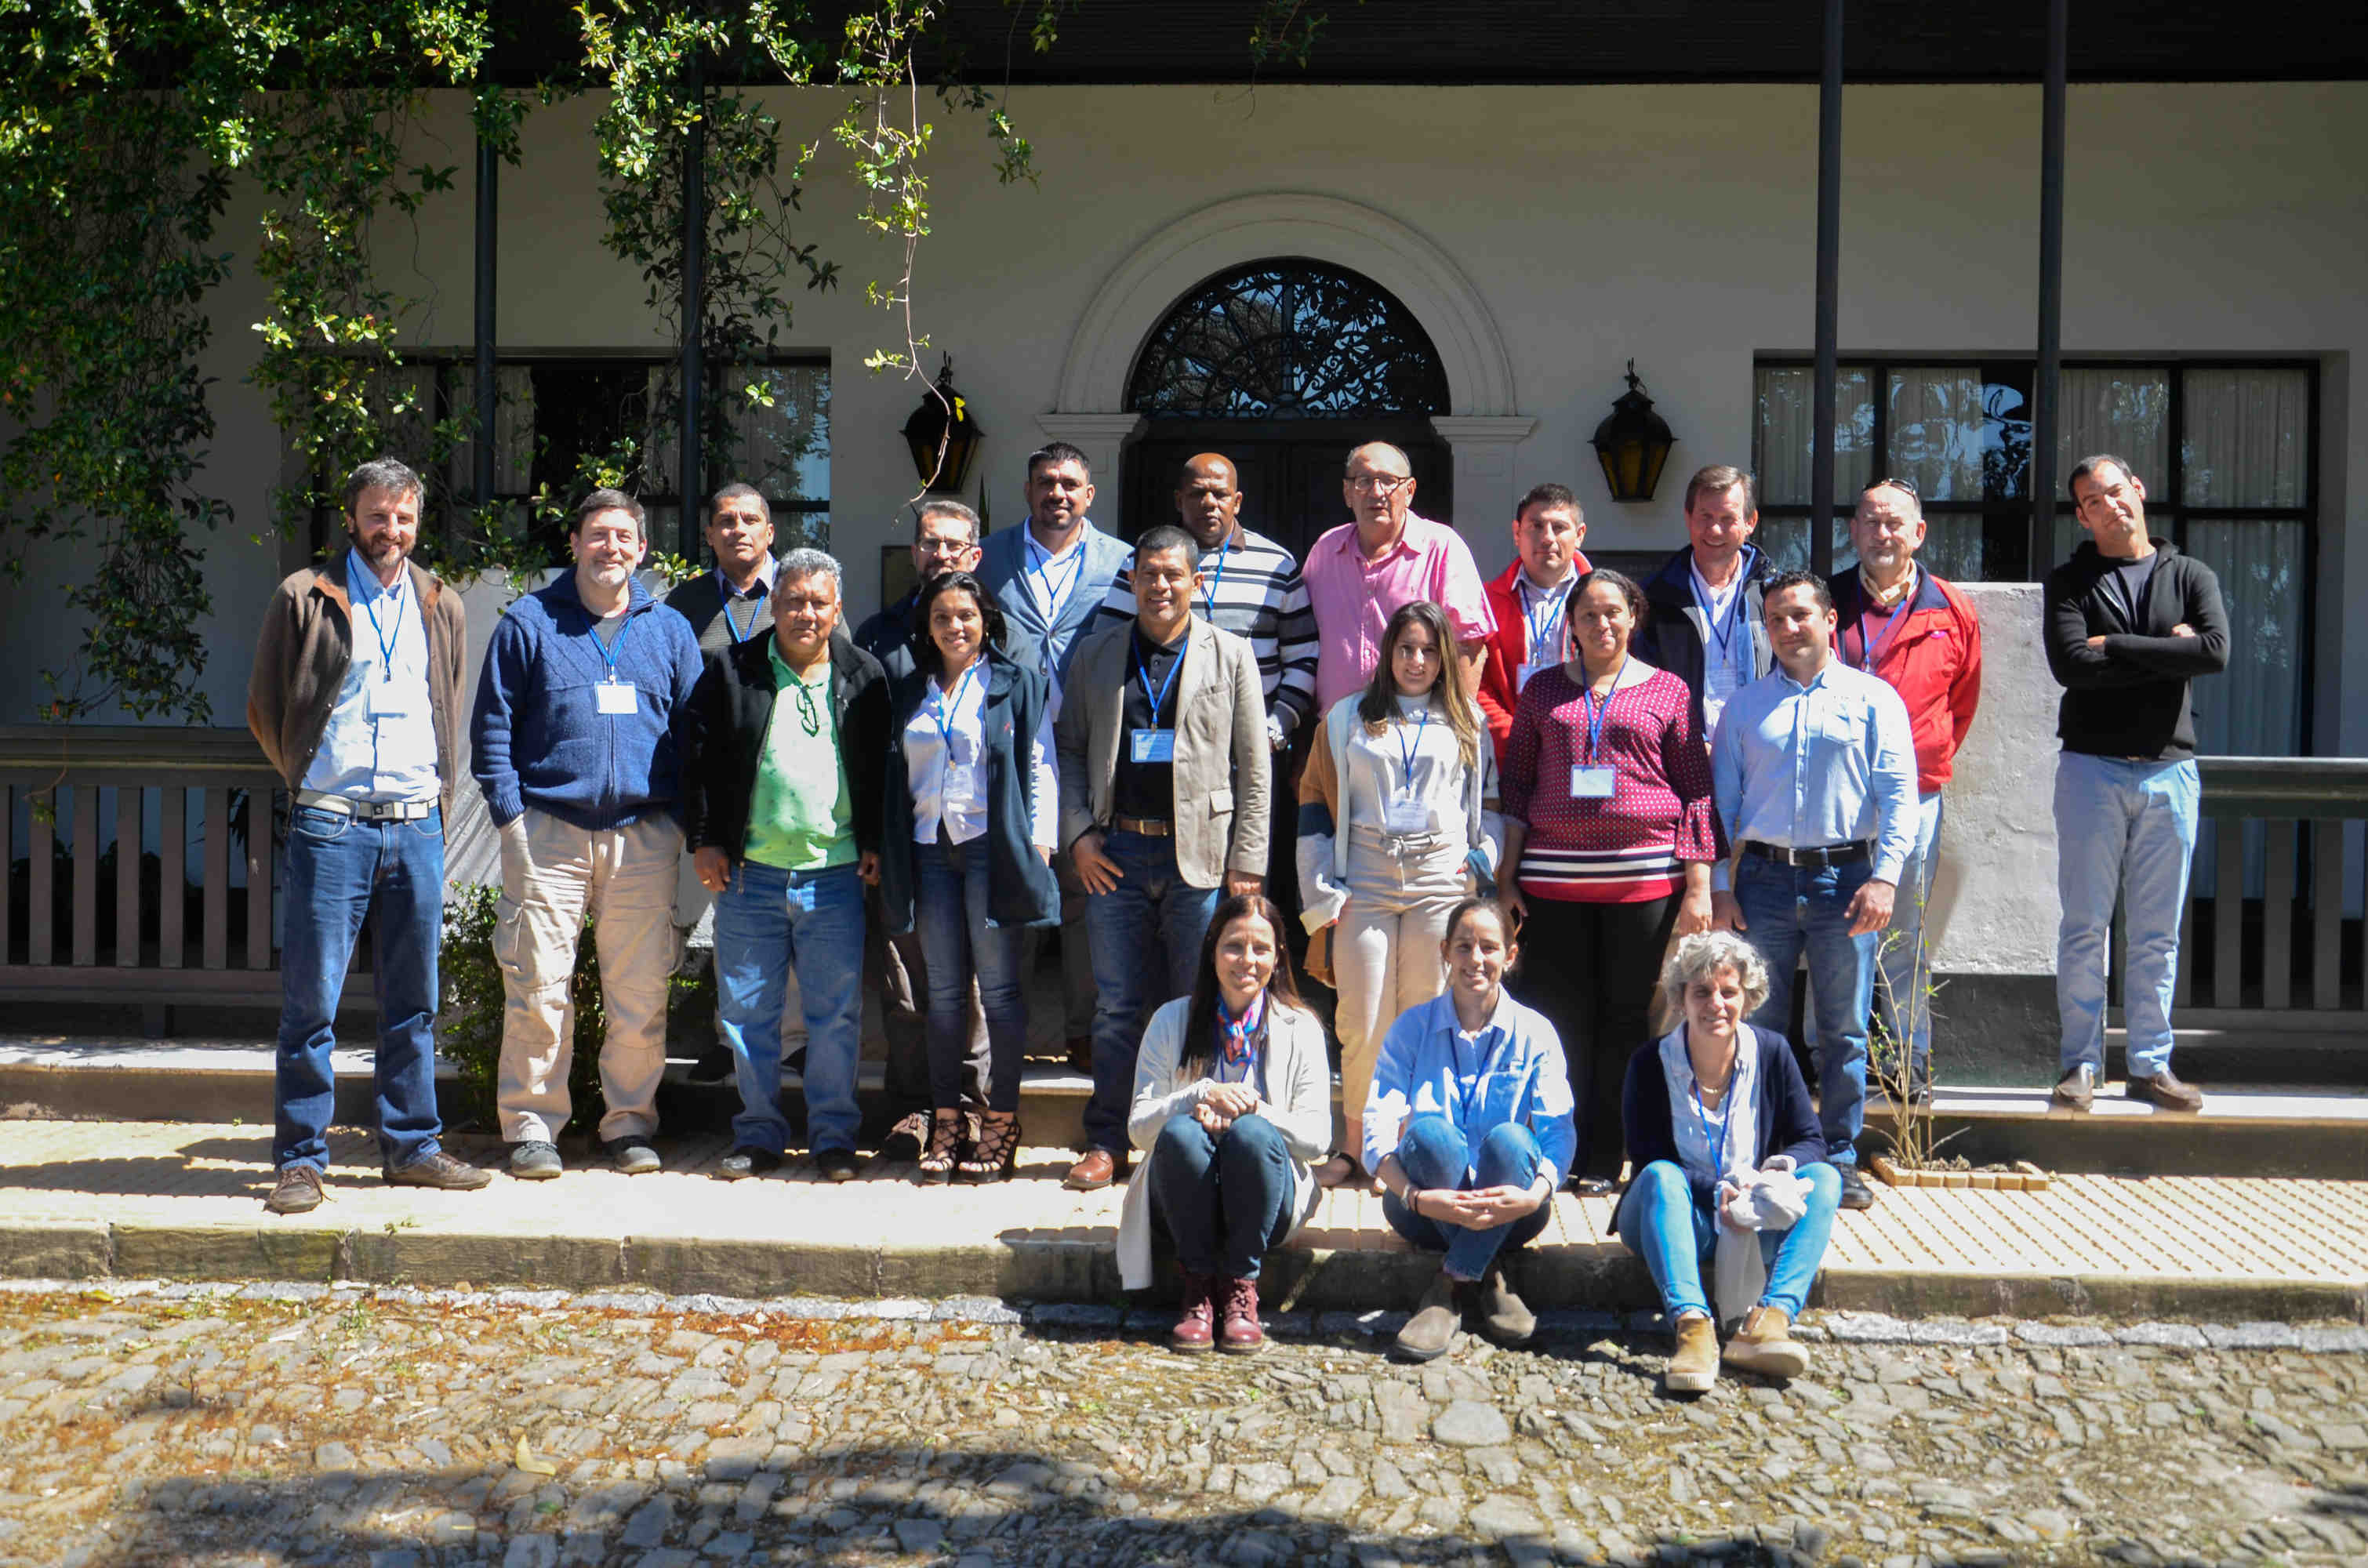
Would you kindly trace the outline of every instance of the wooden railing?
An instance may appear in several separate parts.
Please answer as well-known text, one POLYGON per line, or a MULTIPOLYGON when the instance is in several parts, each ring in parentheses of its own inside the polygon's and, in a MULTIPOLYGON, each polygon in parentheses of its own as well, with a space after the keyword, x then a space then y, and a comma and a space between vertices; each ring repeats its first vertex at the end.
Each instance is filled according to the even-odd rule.
POLYGON ((2206 757, 2200 759, 2203 821, 2189 904, 2184 915, 2173 1023, 2181 1028, 2251 1031, 2259 1040, 2307 1033, 2331 1040, 2368 1028, 2368 1003, 2362 992, 2368 971, 2368 923, 2348 913, 2362 906, 2361 881, 2347 871, 2346 836, 2351 824, 2368 818, 2368 758, 2206 757), (2259 845, 2248 861, 2247 824, 2260 824, 2259 845))
POLYGON ((245 730, 82 726, 0 726, 0 864, 9 867, 9 897, 0 903, 0 1000, 235 1004, 277 998, 279 985, 273 935, 273 810, 281 784, 245 730), (17 806, 30 806, 26 826, 17 825, 17 806), (67 854, 57 854, 63 828, 67 854))

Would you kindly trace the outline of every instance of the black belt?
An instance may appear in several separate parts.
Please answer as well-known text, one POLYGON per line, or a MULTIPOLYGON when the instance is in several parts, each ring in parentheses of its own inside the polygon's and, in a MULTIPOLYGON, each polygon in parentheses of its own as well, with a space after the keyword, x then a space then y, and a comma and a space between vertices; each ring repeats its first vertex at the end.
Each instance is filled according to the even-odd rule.
POLYGON ((1821 869, 1871 858, 1873 841, 1861 840, 1821 847, 1792 848, 1754 841, 1745 841, 1742 846, 1745 852, 1788 867, 1821 869))

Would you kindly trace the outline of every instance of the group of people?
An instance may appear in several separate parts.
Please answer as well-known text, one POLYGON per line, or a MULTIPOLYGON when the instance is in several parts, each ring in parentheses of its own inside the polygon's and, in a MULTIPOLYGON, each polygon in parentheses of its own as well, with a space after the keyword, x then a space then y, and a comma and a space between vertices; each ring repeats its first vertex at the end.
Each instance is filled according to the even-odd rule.
MULTIPOLYGON (((619 1171, 652 1171, 683 857, 713 901, 718 1033, 740 1096, 726 1180, 780 1168, 792 1132, 780 1106, 785 1008, 803 1028, 805 1142, 824 1179, 856 1176, 863 993, 886 1002, 894 1158, 930 1183, 1012 1174, 1035 944, 1059 933, 1064 1039, 1094 1079, 1071 1189, 1128 1182, 1119 1251, 1127 1285, 1147 1284, 1156 1238, 1173 1248, 1186 1285, 1178 1347, 1258 1348, 1258 1265, 1337 1186, 1377 1187, 1388 1223, 1442 1264, 1396 1346, 1417 1359, 1443 1353, 1467 1318, 1510 1344, 1534 1325, 1502 1258, 1543 1232, 1558 1189, 1621 1190, 1617 1231, 1647 1263, 1679 1335, 1671 1386, 1706 1388, 1721 1364, 1797 1372, 1806 1357, 1789 1336, 1838 1210, 1873 1202, 1857 1166, 1872 1026, 1930 1093, 1922 926, 1952 765, 1979 699, 1982 628, 1964 595, 1916 563, 1926 529, 1914 487, 1885 478, 1858 498, 1855 571, 1835 584, 1767 561, 1749 474, 1714 465, 1686 486, 1687 543, 1643 585, 1586 559, 1584 514, 1567 487, 1540 484, 1516 507, 1513 564, 1484 583, 1460 534, 1417 513, 1407 455, 1383 442, 1349 453, 1342 490, 1350 515, 1299 561, 1242 523, 1239 474, 1214 452, 1183 466, 1176 516, 1125 543, 1094 524, 1086 456, 1056 442, 1029 460, 1027 524, 983 540, 969 507, 933 497, 918 507, 913 592, 848 632, 838 562, 812 548, 776 555, 764 496, 739 483, 717 493, 704 528, 716 564, 658 599, 636 576, 651 543, 638 502, 600 489, 575 510, 569 571, 513 604, 491 635, 470 719, 469 763, 500 837, 495 947, 507 993, 496 1096, 513 1177, 561 1175, 578 940, 596 929, 603 1008, 601 1147, 619 1171), (1290 919, 1335 995, 1341 1115, 1332 1113, 1332 1042, 1293 978, 1290 919), (1267 896, 1277 801, 1296 796, 1296 910, 1267 896), (1806 957, 1818 1086, 1813 1101, 1790 1045, 1793 973, 1806 957), (1722 1352, 1703 1275, 1714 1267, 1720 1316, 1740 1323, 1722 1352)), ((472 1189, 491 1176, 441 1150, 432 1071, 445 810, 457 782, 465 642, 460 597, 416 563, 421 481, 388 459, 348 477, 346 551, 284 581, 263 621, 249 723, 290 790, 272 1210, 301 1213, 322 1201, 334 1008, 364 915, 376 912, 379 1131, 388 1182, 472 1189)), ((2086 1108, 2102 1068, 2103 934, 2125 870, 2131 919, 2131 1093, 2192 1110, 2201 1098, 2169 1072, 2168 1000, 2196 802, 2187 679, 2226 665, 2226 624, 2209 570, 2145 532, 2142 483, 2112 457, 2076 465, 2070 489, 2091 539, 2046 585, 2048 654, 2066 692, 2055 806, 2064 849, 2062 1104, 2086 1108)))

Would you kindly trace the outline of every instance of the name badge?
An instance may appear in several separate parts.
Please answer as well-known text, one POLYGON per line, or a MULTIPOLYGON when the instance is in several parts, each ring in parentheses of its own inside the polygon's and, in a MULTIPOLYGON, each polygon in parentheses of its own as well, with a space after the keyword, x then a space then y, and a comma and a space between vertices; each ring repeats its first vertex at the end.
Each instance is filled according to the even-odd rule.
POLYGON ((1433 814, 1429 804, 1418 797, 1402 796, 1391 800, 1384 809, 1384 829, 1392 834, 1406 835, 1427 834, 1433 830, 1433 814))
POLYGON ((596 686, 597 711, 604 715, 629 716, 638 712, 636 688, 630 684, 614 681, 602 681, 596 686))
POLYGON ((1615 793, 1616 769, 1610 765, 1572 765, 1570 778, 1570 795, 1574 800, 1610 799, 1615 793))
POLYGON ((408 718, 418 710, 417 700, 420 694, 413 682, 370 679, 365 682, 365 713, 375 719, 408 718))
POLYGON ((1130 761, 1135 764, 1173 764, 1175 731, 1164 729, 1133 729, 1129 732, 1130 761))
POLYGON ((1522 691, 1539 671, 1548 666, 1540 664, 1523 663, 1517 666, 1516 687, 1517 692, 1522 691))

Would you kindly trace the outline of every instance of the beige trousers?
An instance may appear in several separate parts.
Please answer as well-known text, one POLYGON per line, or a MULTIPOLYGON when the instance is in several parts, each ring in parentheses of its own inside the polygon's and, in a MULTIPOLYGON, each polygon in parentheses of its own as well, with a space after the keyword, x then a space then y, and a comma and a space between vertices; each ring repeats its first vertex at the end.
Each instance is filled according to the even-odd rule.
POLYGON ((683 835, 664 815, 595 833, 531 809, 499 834, 502 884, 493 946, 504 973, 507 1002, 496 1093, 502 1135, 507 1142, 552 1141, 572 1115, 568 1086, 573 1054, 575 1011, 570 993, 579 937, 587 918, 594 923, 606 1028, 598 1062, 606 1109, 598 1131, 602 1140, 655 1132, 655 1097, 665 1069, 667 983, 678 956, 673 901, 683 835))
POLYGON ((1342 1115, 1361 1118, 1383 1034, 1401 1013, 1440 994, 1445 982, 1440 949, 1447 916, 1467 891, 1468 880, 1461 840, 1436 835, 1420 839, 1391 839, 1362 826, 1351 826, 1347 869, 1348 898, 1334 933, 1332 953, 1338 1004, 1335 1028, 1341 1047, 1342 1115))

